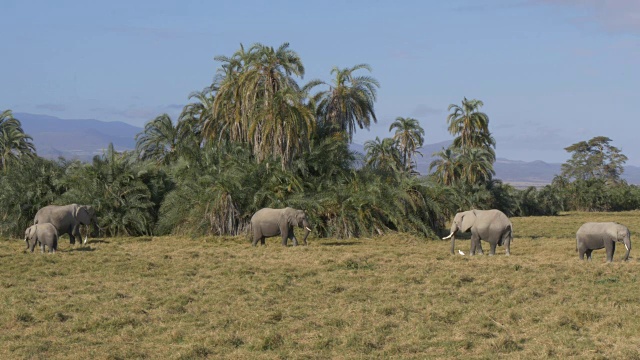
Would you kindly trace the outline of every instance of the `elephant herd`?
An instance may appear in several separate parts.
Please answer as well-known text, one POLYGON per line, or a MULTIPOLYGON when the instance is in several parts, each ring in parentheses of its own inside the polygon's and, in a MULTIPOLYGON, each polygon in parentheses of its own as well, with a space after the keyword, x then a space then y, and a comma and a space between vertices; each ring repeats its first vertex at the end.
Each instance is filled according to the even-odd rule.
MULTIPOLYGON (((481 240, 488 242, 490 246, 490 255, 495 255, 496 246, 505 246, 505 254, 510 256, 510 246, 513 239, 513 227, 508 217, 499 210, 493 209, 491 210, 472 210, 457 213, 451 223, 450 234, 442 239, 451 239, 451 254, 454 254, 456 234, 460 233, 471 232, 471 240, 470 255, 483 254, 481 240)), ((288 239, 292 239, 294 247, 299 244, 292 231, 295 226, 305 229, 304 245, 308 245, 306 240, 311 230, 304 211, 291 208, 279 209, 264 208, 255 213, 251 220, 253 240, 251 245, 256 246, 259 240, 264 246, 265 238, 280 235, 282 239, 282 245, 286 246, 288 239)), ((623 260, 628 260, 631 248, 630 233, 626 226, 612 222, 589 222, 581 226, 576 235, 576 249, 579 253, 579 258, 584 260, 584 254, 590 261, 592 251, 605 248, 608 262, 612 262, 616 242, 622 242, 627 250, 623 260)))
MULTIPOLYGON (((495 255, 496 245, 505 246, 506 255, 510 255, 510 245, 513 238, 512 234, 513 228, 511 222, 505 214, 498 210, 473 210, 457 213, 452 221, 450 234, 444 240, 451 238, 451 254, 454 254, 455 236, 458 232, 471 232, 471 240, 470 255, 484 254, 479 240, 484 240, 490 244, 490 255, 495 255)), ((593 250, 605 248, 607 261, 612 263, 615 250, 615 242, 622 242, 627 250, 623 258, 624 261, 628 260, 631 248, 630 232, 626 226, 613 222, 589 222, 582 225, 576 233, 576 250, 579 254, 579 258, 583 261, 585 253, 590 261, 593 250)))
MULTIPOLYGON (((59 235, 69 234, 71 244, 75 244, 75 238, 81 239, 80 225, 94 225, 94 230, 98 228, 95 209, 89 205, 70 204, 63 206, 52 205, 41 208, 35 215, 34 224, 25 230, 25 241, 31 253, 39 243, 43 253, 48 246, 50 252, 56 252, 59 235)), ((502 211, 494 210, 471 210, 457 213, 451 223, 450 234, 442 239, 451 239, 451 254, 454 254, 456 234, 471 232, 470 255, 483 254, 481 240, 488 242, 490 246, 489 255, 495 255, 496 246, 505 246, 505 254, 510 256, 510 248, 513 237, 513 227, 509 219, 502 211)), ((294 227, 305 228, 303 243, 307 246, 307 238, 312 230, 304 211, 288 207, 283 209, 264 208, 256 212, 251 219, 252 246, 256 246, 258 242, 265 246, 265 238, 281 235, 283 247, 291 239, 294 246, 299 245, 294 233, 294 227)), ((613 222, 590 222, 582 225, 576 233, 576 249, 581 260, 586 256, 590 261, 593 250, 605 248, 608 263, 613 260, 616 242, 622 242, 627 250, 623 260, 628 260, 631 248, 630 233, 626 226, 613 222)))
MULTIPOLYGON (((34 224, 25 230, 25 241, 29 250, 33 252, 36 245, 40 244, 43 254, 46 246, 51 254, 57 250, 58 240, 59 236, 63 234, 68 234, 70 239, 70 244, 75 244, 75 238, 81 240, 80 229, 80 225, 94 225, 94 230, 98 227, 95 209, 89 205, 70 204, 62 206, 50 205, 39 209, 34 218, 34 224)), ((83 243, 87 241, 86 235, 83 243)))

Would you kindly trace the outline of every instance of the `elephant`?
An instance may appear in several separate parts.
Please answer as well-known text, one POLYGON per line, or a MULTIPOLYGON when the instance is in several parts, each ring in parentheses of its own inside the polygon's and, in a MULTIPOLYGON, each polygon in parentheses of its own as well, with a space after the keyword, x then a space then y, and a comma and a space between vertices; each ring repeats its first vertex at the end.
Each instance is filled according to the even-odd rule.
POLYGON ((259 240, 261 245, 265 245, 265 238, 281 235, 282 239, 282 245, 287 246, 288 239, 292 239, 294 247, 299 244, 294 234, 293 226, 303 227, 306 231, 303 241, 307 246, 307 237, 311 231, 310 226, 304 211, 288 207, 283 209, 264 208, 256 212, 251 219, 251 227, 253 235, 252 245, 256 246, 259 240))
MULTIPOLYGON (((53 224, 56 228, 59 235, 68 234, 70 238, 70 244, 75 244, 76 236, 81 242, 80 225, 94 225, 94 231, 91 235, 92 237, 96 236, 96 229, 99 229, 96 216, 96 212, 93 206, 87 205, 70 204, 62 206, 51 205, 41 208, 36 214, 34 220, 34 224, 49 223, 53 224)), ((86 244, 87 240, 87 236, 85 236, 84 243, 86 244)))
POLYGON ((29 250, 33 252, 36 245, 39 243, 43 254, 45 251, 45 246, 47 246, 50 253, 56 253, 58 242, 58 234, 55 226, 50 223, 42 223, 40 224, 31 226, 25 230, 25 241, 29 250))
POLYGON ((587 222, 580 227, 576 234, 576 250, 579 254, 579 258, 583 260, 586 253, 588 261, 592 259, 592 250, 606 248, 606 254, 607 262, 612 262, 615 249, 616 242, 623 242, 626 248, 626 253, 622 260, 627 262, 631 250, 630 231, 626 226, 615 222, 587 222))
POLYGON ((490 243, 490 255, 495 255, 496 244, 500 246, 505 245, 506 251, 506 255, 510 256, 510 245, 513 238, 512 232, 513 228, 511 223, 507 216, 499 210, 493 209, 491 210, 472 210, 457 213, 451 225, 451 233, 442 239, 444 240, 451 238, 451 254, 454 255, 455 239, 455 235, 459 232, 471 232, 471 242, 470 255, 475 255, 476 249, 479 254, 483 254, 480 239, 490 243))

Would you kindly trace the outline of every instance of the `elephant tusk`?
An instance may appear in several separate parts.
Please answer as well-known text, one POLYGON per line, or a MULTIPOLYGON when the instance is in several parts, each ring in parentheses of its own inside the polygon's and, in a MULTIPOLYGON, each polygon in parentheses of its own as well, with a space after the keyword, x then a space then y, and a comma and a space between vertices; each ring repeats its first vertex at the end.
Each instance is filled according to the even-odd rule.
POLYGON ((312 231, 309 227, 305 227, 306 230, 310 232, 312 231))
POLYGON ((87 238, 86 234, 84 240, 83 244, 86 244, 87 242, 87 238))
POLYGON ((447 236, 442 238, 444 240, 446 240, 452 237, 453 236, 453 232, 447 236))
POLYGON ((629 248, 626 243, 624 244, 627 251, 629 251, 629 248))

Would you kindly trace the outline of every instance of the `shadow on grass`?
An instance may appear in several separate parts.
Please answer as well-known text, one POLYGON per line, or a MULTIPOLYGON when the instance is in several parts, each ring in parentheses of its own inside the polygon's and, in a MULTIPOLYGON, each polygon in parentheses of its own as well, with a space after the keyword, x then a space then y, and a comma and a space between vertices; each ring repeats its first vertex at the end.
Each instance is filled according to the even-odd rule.
POLYGON ((96 250, 95 248, 92 248, 88 246, 85 246, 81 247, 75 247, 68 250, 66 251, 69 252, 92 252, 96 250))
POLYGON ((349 246, 361 244, 361 242, 357 241, 346 241, 344 242, 329 242, 321 243, 318 245, 325 246, 349 246))
POLYGON ((87 241, 86 245, 91 244, 108 244, 111 242, 109 241, 98 239, 94 239, 96 240, 91 240, 87 241))

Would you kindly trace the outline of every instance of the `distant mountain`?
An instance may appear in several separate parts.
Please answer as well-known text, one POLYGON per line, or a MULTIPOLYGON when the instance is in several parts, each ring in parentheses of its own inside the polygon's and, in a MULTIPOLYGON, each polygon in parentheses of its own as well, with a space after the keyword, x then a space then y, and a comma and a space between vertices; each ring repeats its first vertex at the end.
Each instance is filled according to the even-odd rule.
MULTIPOLYGON (((38 155, 46 158, 55 159, 61 156, 68 159, 78 159, 84 161, 91 161, 94 156, 103 154, 109 143, 113 143, 117 151, 131 150, 135 149, 135 136, 144 129, 122 122, 108 122, 91 119, 76 120, 62 119, 53 116, 22 113, 14 113, 14 117, 20 120, 26 133, 33 137, 38 155)), ((530 186, 543 186, 550 183, 555 175, 560 173, 561 164, 538 161, 527 162, 502 158, 498 158, 494 166, 497 178, 520 188, 530 186)), ((452 140, 424 145, 419 151, 424 155, 416 157, 417 169, 421 174, 429 174, 429 164, 434 160, 433 154, 447 148, 452 140)), ((623 177, 629 184, 640 184, 640 167, 626 166, 623 177)), ((350 149, 364 155, 364 146, 360 144, 351 144, 350 149)))
POLYGON ((131 150, 135 148, 135 136, 143 129, 123 122, 108 122, 91 119, 80 119, 76 120, 62 119, 53 116, 22 113, 13 113, 14 117, 21 121, 24 131, 33 138, 38 155, 45 158, 55 159, 61 156, 68 159, 78 159, 84 161, 89 161, 96 155, 101 155, 111 142, 117 151, 131 150))
MULTIPOLYGON (((539 160, 528 162, 517 160, 511 160, 503 158, 498 158, 494 164, 494 169, 496 173, 495 177, 518 188, 523 188, 531 186, 540 187, 551 183, 554 177, 561 173, 561 164, 555 163, 548 163, 539 160)), ((416 159, 418 173, 425 175, 429 173, 429 165, 436 157, 431 155, 451 146, 452 141, 445 141, 432 144, 428 144, 419 149, 423 156, 416 159)), ((626 166, 622 178, 631 184, 636 184, 640 185, 640 167, 630 166, 626 166)), ((357 144, 352 144, 351 149, 364 154, 364 146, 357 144)))

